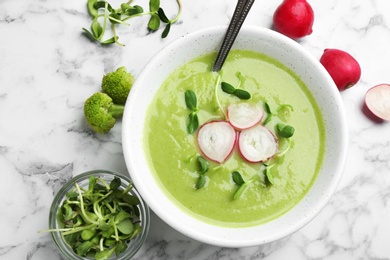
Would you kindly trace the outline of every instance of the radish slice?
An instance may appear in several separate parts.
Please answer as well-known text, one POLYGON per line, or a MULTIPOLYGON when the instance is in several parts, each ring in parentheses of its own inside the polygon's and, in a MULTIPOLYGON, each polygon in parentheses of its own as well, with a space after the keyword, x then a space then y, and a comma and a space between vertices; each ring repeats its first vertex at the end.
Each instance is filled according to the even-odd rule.
POLYGON ((366 92, 365 98, 365 102, 368 108, 373 114, 382 119, 388 121, 390 121, 390 84, 382 84, 375 86, 370 89, 366 92))
POLYGON ((236 141, 236 134, 235 130, 228 122, 224 121, 212 121, 205 124, 199 129, 197 137, 199 147, 202 153, 209 159, 216 162, 221 163, 227 159, 232 152, 236 141))
POLYGON ((264 161, 270 158, 277 153, 278 145, 276 137, 265 127, 259 124, 259 125, 253 127, 242 131, 239 135, 238 146, 241 156, 245 159, 250 162, 259 162, 264 161))
POLYGON ((249 128, 255 125, 260 122, 264 114, 264 110, 259 106, 250 105, 246 103, 240 103, 238 104, 233 104, 228 106, 227 110, 227 114, 229 121, 232 125, 235 128, 240 130, 249 128))

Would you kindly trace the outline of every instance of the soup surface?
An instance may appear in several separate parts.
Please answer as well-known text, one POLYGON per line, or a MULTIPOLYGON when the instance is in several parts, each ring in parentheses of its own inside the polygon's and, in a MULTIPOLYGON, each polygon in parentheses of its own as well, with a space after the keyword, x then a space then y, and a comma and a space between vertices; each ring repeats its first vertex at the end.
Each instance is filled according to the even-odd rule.
MULTIPOLYGON (((231 50, 221 72, 211 72, 211 67, 216 56, 216 52, 195 59, 179 68, 168 77, 156 94, 147 114, 144 137, 145 155, 161 187, 170 199, 189 214, 203 221, 216 225, 231 227, 239 227, 257 225, 271 220, 285 213, 300 201, 311 187, 320 169, 324 154, 325 131, 322 117, 319 108, 304 83, 291 71, 275 60, 256 52, 240 50, 231 50), (230 157, 220 164, 208 160, 209 170, 205 173, 206 182, 203 188, 195 189, 199 176, 199 164, 196 157, 202 156, 197 144, 196 132, 189 134, 187 130, 190 111, 186 106, 184 92, 191 89, 197 98, 199 125, 214 120, 226 120, 224 111, 228 105, 244 102, 251 104, 260 104, 264 107, 268 106, 273 116, 265 126, 277 136, 276 125, 281 123, 293 126, 295 130, 294 135, 289 139, 278 137, 280 154, 263 163, 249 163, 241 157, 236 146, 230 157), (220 82, 226 82, 249 92, 252 97, 248 100, 242 100, 221 90, 220 82), (239 186, 232 179, 232 171, 238 171, 246 182, 251 180, 239 198, 232 199, 239 186), (272 185, 265 174, 266 165, 273 165, 268 169, 273 181, 272 185)), ((264 123, 267 112, 261 121, 264 123)))

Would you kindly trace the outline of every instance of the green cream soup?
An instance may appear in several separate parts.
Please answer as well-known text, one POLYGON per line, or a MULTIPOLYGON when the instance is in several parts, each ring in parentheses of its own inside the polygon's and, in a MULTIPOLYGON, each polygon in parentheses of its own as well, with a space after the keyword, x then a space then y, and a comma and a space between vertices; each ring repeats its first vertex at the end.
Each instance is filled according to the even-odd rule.
MULTIPOLYGON (((230 52, 222 70, 218 72, 211 72, 211 67, 216 57, 215 53, 197 58, 179 68, 168 77, 156 94, 149 108, 145 125, 144 148, 149 163, 162 189, 172 201, 189 214, 208 223, 230 227, 242 227, 256 225, 272 220, 288 211, 302 199, 314 182, 321 166, 324 154, 325 131, 322 117, 318 106, 304 83, 291 71, 279 62, 261 54, 249 51, 235 50, 230 52), (254 104, 268 105, 273 115, 266 127, 277 136, 276 125, 281 123, 293 126, 296 130, 288 142, 285 138, 278 138, 280 154, 263 163, 250 163, 242 159, 236 146, 230 157, 220 164, 208 160, 209 166, 204 187, 196 189, 200 169, 197 157, 202 155, 197 144, 196 133, 188 134, 187 127, 190 111, 186 106, 184 92, 191 89, 196 95, 198 111, 199 125, 214 120, 226 120, 224 111, 228 105, 243 102, 254 104), (251 95, 250 100, 242 100, 221 90, 220 82, 227 82, 234 86, 248 91, 251 95), (232 179, 233 171, 238 171, 245 181, 251 181, 238 199, 232 199, 239 186, 232 179), (272 185, 265 175, 265 164, 272 165, 269 172, 273 180, 272 185)), ((268 117, 266 112, 261 122, 268 117)))

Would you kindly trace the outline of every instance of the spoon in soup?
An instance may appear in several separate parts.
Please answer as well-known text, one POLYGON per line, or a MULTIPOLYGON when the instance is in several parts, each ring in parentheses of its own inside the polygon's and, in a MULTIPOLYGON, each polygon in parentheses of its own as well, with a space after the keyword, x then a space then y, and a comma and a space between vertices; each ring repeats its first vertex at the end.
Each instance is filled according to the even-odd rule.
POLYGON ((255 0, 238 0, 234 13, 229 25, 223 41, 219 51, 216 59, 211 70, 216 72, 220 71, 233 44, 240 30, 242 25, 248 14, 255 0))

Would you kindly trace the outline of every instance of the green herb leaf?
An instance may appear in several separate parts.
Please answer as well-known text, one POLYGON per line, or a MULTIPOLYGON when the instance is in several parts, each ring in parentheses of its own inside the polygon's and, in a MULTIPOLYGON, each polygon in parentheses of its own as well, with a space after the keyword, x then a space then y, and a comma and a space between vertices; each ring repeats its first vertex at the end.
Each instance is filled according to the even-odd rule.
POLYGON ((168 23, 165 28, 163 32, 161 37, 164 38, 166 38, 169 33, 171 25, 171 23, 168 23))
POLYGON ((139 204, 140 202, 139 198, 135 196, 128 194, 124 194, 122 198, 124 201, 131 205, 135 206, 139 204))
POLYGON ((66 243, 70 245, 75 245, 77 241, 79 241, 80 236, 80 232, 76 232, 78 233, 72 233, 65 236, 64 237, 66 243))
POLYGON ((130 16, 131 16, 143 13, 144 11, 142 7, 138 5, 135 5, 135 6, 131 8, 126 10, 126 14, 130 16))
POLYGON ((95 176, 91 175, 91 177, 90 175, 88 179, 89 183, 88 186, 88 190, 91 194, 94 190, 94 188, 96 184, 97 180, 95 176))
POLYGON ((250 182, 246 182, 242 184, 236 191, 233 197, 234 200, 238 199, 242 194, 246 188, 249 183, 250 182))
POLYGON ((115 234, 115 230, 114 227, 110 225, 108 229, 104 230, 101 231, 101 235, 105 238, 109 238, 113 235, 115 234))
POLYGON ((270 165, 266 165, 265 172, 265 174, 269 183, 273 184, 272 185, 274 184, 274 180, 270 170, 272 170, 270 169, 274 166, 273 165, 269 166, 270 165))
POLYGON ((290 126, 291 125, 277 124, 277 127, 276 125, 278 135, 285 138, 289 138, 292 137, 295 131, 294 127, 290 126))
POLYGON ((272 113, 269 105, 266 101, 264 104, 264 109, 266 113, 271 114, 272 113))
POLYGON ((117 227, 120 232, 127 235, 132 233, 134 228, 133 224, 129 218, 126 218, 117 224, 117 227))
POLYGON ((86 29, 87 28, 82 28, 82 29, 89 39, 94 40, 98 40, 93 34, 93 33, 86 29))
POLYGON ((200 174, 202 174, 206 173, 209 169, 209 165, 208 161, 201 156, 198 156, 197 159, 198 163, 200 167, 200 174))
POLYGON ((122 3, 121 5, 121 9, 123 13, 125 13, 128 11, 126 10, 133 9, 133 7, 127 3, 122 3))
POLYGON ((235 87, 234 88, 231 84, 224 82, 222 82, 221 85, 222 90, 226 93, 231 94, 233 94, 235 91, 236 90, 235 87))
POLYGON ((120 38, 115 36, 105 41, 101 42, 104 46, 105 45, 116 43, 115 42, 120 38))
POLYGON ((105 239, 104 242, 104 246, 109 247, 115 246, 116 242, 116 240, 114 239, 105 239))
POLYGON ((244 184, 245 182, 242 177, 240 173, 236 171, 235 170, 232 174, 232 178, 235 183, 240 186, 244 184))
POLYGON ((61 210, 60 210, 57 212, 56 219, 58 223, 59 228, 63 228, 65 227, 65 223, 64 216, 61 210))
POLYGON ((200 174, 198 180, 197 184, 196 185, 196 189, 200 189, 200 188, 204 187, 204 186, 206 182, 206 178, 204 174, 200 174))
POLYGON ((149 19, 148 26, 149 30, 154 31, 159 29, 160 25, 160 19, 158 15, 156 14, 151 14, 150 21, 149 19))
POLYGON ((99 10, 95 9, 94 4, 98 1, 96 0, 88 0, 87 4, 88 10, 89 13, 92 18, 96 18, 94 17, 98 16, 98 11, 99 10))
POLYGON ((85 229, 87 230, 83 230, 81 233, 81 238, 85 241, 89 240, 93 237, 95 236, 96 232, 94 229, 85 229))
POLYGON ((127 244, 121 241, 119 241, 116 246, 115 251, 116 256, 118 256, 122 253, 125 252, 126 248, 127 248, 127 244))
POLYGON ((77 249, 77 255, 81 256, 85 256, 89 250, 93 247, 93 243, 89 241, 86 241, 82 243, 77 249))
POLYGON ((160 6, 160 0, 150 0, 149 3, 149 8, 150 12, 157 12, 159 10, 160 6))
POLYGON ((198 129, 199 125, 199 121, 198 117, 196 113, 192 112, 191 114, 190 112, 189 118, 189 122, 187 126, 187 130, 189 134, 191 134, 193 133, 198 129))
POLYGON ((110 4, 108 2, 104 1, 98 1, 94 3, 94 8, 97 10, 101 8, 105 8, 107 2, 107 9, 110 13, 111 12, 114 10, 110 4))
POLYGON ((121 211, 116 215, 114 220, 115 220, 116 223, 119 223, 126 219, 130 218, 130 214, 123 210, 121 211))
POLYGON ((64 213, 64 219, 65 221, 69 221, 74 218, 77 214, 77 212, 74 212, 72 208, 69 204, 66 204, 62 206, 64 213))
POLYGON ((234 95, 239 98, 242 99, 247 100, 251 98, 251 94, 248 92, 244 90, 240 89, 236 89, 233 93, 233 95, 234 95))
POLYGON ((170 22, 166 15, 165 14, 165 13, 162 8, 159 8, 158 11, 158 16, 160 17, 161 21, 165 23, 169 23, 170 22))
POLYGON ((111 189, 114 190, 119 188, 121 184, 121 179, 117 177, 113 177, 115 178, 111 181, 110 186, 111 189))
POLYGON ((192 111, 196 111, 197 109, 197 98, 195 93, 191 90, 187 90, 185 93, 185 101, 187 108, 191 110, 192 111))
POLYGON ((95 254, 95 259, 98 260, 106 260, 110 258, 111 256, 115 251, 115 247, 111 248, 113 249, 106 249, 102 251, 97 251, 96 256, 95 254))
POLYGON ((273 115, 270 108, 269 104, 265 102, 264 105, 264 109, 267 114, 267 116, 263 123, 263 125, 264 125, 268 124, 271 120, 273 116, 273 115))

